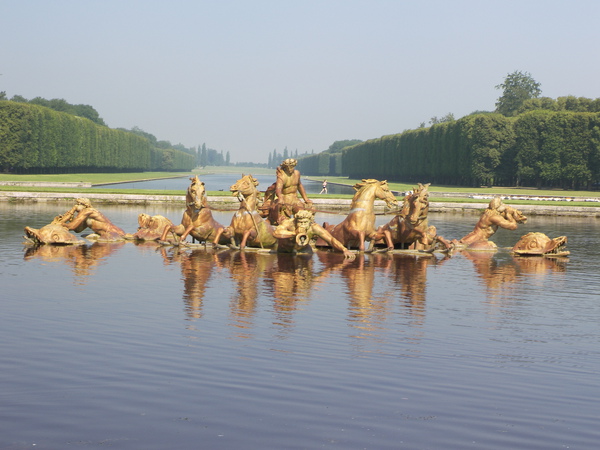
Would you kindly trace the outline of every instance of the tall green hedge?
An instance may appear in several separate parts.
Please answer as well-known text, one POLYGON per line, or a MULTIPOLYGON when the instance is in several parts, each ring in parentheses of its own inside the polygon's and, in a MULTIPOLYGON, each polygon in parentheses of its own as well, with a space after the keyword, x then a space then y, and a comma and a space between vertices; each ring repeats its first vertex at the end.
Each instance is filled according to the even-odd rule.
POLYGON ((302 158, 298 164, 305 175, 347 175, 353 178, 374 178, 408 182, 430 182, 441 185, 460 185, 465 186, 492 185, 517 186, 522 185, 573 188, 590 188, 591 184, 600 180, 600 113, 533 110, 512 118, 497 114, 474 114, 457 120, 366 141, 345 149, 338 155, 342 164, 329 164, 329 172, 324 172, 320 154, 302 158))
POLYGON ((87 119, 59 112, 37 105, 5 101, 0 101, 0 170, 21 173, 29 172, 40 173, 141 171, 189 171, 195 167, 195 156, 175 149, 159 149, 152 146, 149 140, 136 134, 99 125, 87 119))

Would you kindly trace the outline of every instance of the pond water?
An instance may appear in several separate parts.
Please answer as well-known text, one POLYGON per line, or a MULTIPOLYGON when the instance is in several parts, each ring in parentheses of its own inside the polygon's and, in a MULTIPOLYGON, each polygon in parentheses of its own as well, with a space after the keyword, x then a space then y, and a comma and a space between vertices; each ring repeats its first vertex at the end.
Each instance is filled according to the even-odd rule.
MULTIPOLYGON (((167 190, 180 190, 185 192, 189 185, 189 176, 179 178, 161 179, 154 180, 93 186, 99 188, 138 189, 167 190)), ((212 191, 220 191, 229 192, 229 188, 233 184, 241 177, 241 173, 233 174, 214 174, 200 175, 199 178, 205 182, 207 190, 212 191)), ((322 188, 322 181, 314 181, 302 178, 302 183, 304 186, 307 194, 319 194, 322 188)), ((275 170, 272 175, 253 175, 259 182, 259 190, 264 191, 273 183, 276 181, 275 170)), ((334 185, 328 182, 328 194, 348 194, 353 195, 356 191, 350 186, 334 185)))
MULTIPOLYGON (((502 229, 493 237, 500 247, 512 246, 527 231, 541 231, 552 237, 567 235, 571 252, 569 259, 513 258, 504 248, 496 253, 458 253, 449 258, 364 253, 349 263, 338 254, 320 251, 308 257, 194 249, 182 250, 126 243, 28 249, 22 244, 23 226, 41 227, 66 208, 54 205, 1 204, 0 209, 0 365, 0 449, 48 449, 105 447, 124 449, 213 449, 320 448, 417 449, 595 448, 600 440, 599 418, 600 326, 599 219, 532 218, 513 233, 502 229)), ((100 210, 126 231, 135 232, 138 213, 162 214, 178 222, 181 208, 106 206, 100 210)), ((430 220, 446 238, 460 238, 472 229, 477 216, 430 214, 430 220)), ((317 219, 337 223, 342 217, 320 214, 317 219)), ((229 223, 231 213, 217 213, 220 223, 229 223)))

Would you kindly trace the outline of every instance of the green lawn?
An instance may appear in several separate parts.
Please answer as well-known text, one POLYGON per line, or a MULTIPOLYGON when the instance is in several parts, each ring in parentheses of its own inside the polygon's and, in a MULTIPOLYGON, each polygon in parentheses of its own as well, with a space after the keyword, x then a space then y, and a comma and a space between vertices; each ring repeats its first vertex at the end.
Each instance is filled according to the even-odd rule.
MULTIPOLYGON (((556 189, 547 189, 504 187, 488 187, 484 188, 478 187, 462 187, 450 186, 430 185, 429 192, 450 193, 481 194, 502 195, 521 195, 544 196, 577 197, 583 197, 600 198, 600 191, 580 191, 556 189)), ((415 184, 387 182, 391 190, 403 192, 413 189, 415 184)), ((361 181, 356 179, 350 179, 346 177, 327 177, 328 183, 339 183, 352 185, 361 181)), ((322 181, 322 179, 310 175, 307 179, 318 181, 322 181)))

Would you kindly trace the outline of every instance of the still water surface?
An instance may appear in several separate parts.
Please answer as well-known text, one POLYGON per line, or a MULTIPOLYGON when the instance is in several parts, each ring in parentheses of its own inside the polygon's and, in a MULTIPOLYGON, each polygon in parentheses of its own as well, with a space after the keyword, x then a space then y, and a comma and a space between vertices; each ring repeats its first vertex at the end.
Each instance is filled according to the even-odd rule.
MULTIPOLYGON (((499 231, 494 239, 501 247, 512 245, 527 231, 542 231, 551 236, 568 235, 570 259, 513 258, 505 251, 426 258, 402 255, 366 254, 346 263, 339 254, 319 252, 311 257, 167 248, 129 243, 88 245, 81 247, 43 247, 33 252, 22 245, 23 226, 42 227, 64 208, 50 205, 1 204, 0 209, 0 449, 50 449, 104 447, 127 449, 212 449, 321 448, 418 449, 595 448, 600 440, 600 279, 599 274, 600 223, 597 219, 533 218, 516 232, 499 231)), ((135 232, 138 213, 162 214, 178 222, 181 208, 105 206, 102 211, 126 231, 135 232)), ((430 220, 446 238, 459 238, 471 230, 477 216, 430 214, 430 220)), ((318 215, 318 221, 340 222, 341 216, 318 215)), ((220 223, 229 223, 231 213, 217 213, 220 223)))

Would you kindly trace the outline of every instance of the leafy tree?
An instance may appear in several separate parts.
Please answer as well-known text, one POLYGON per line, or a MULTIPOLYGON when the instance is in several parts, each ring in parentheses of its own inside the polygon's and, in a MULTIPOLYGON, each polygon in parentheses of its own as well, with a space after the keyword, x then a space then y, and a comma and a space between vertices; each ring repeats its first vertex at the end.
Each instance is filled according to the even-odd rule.
POLYGON ((515 71, 505 77, 504 83, 495 86, 496 89, 502 89, 503 93, 495 104, 497 112, 509 117, 514 116, 526 100, 539 97, 541 93, 540 83, 536 82, 528 72, 515 71))
POLYGON ((5 91, 0 91, 0 100, 7 100, 7 96, 5 91))
POLYGON ((11 101, 22 103, 28 103, 28 100, 24 97, 20 95, 14 95, 11 99, 11 101))
POLYGON ((46 107, 61 112, 81 117, 86 118, 99 125, 106 126, 105 122, 103 120, 99 115, 99 114, 92 106, 83 104, 73 105, 62 99, 54 99, 48 100, 41 97, 37 97, 29 101, 25 98, 19 95, 14 95, 12 101, 23 103, 28 103, 46 107))
POLYGON ((449 113, 439 118, 436 116, 432 117, 429 122, 431 125, 442 124, 440 123, 450 122, 455 120, 453 113, 449 113))
POLYGON ((521 114, 534 110, 564 111, 575 112, 600 112, 600 98, 593 99, 582 97, 567 96, 554 99, 547 97, 543 97, 525 100, 517 112, 521 114))
POLYGON ((467 115, 468 116, 474 115, 487 114, 492 114, 495 112, 489 111, 480 110, 476 110, 467 115))
POLYGON ((146 132, 140 128, 136 126, 135 126, 130 130, 129 131, 140 136, 144 137, 149 140, 152 145, 156 146, 157 142, 157 138, 153 135, 149 133, 146 132))

